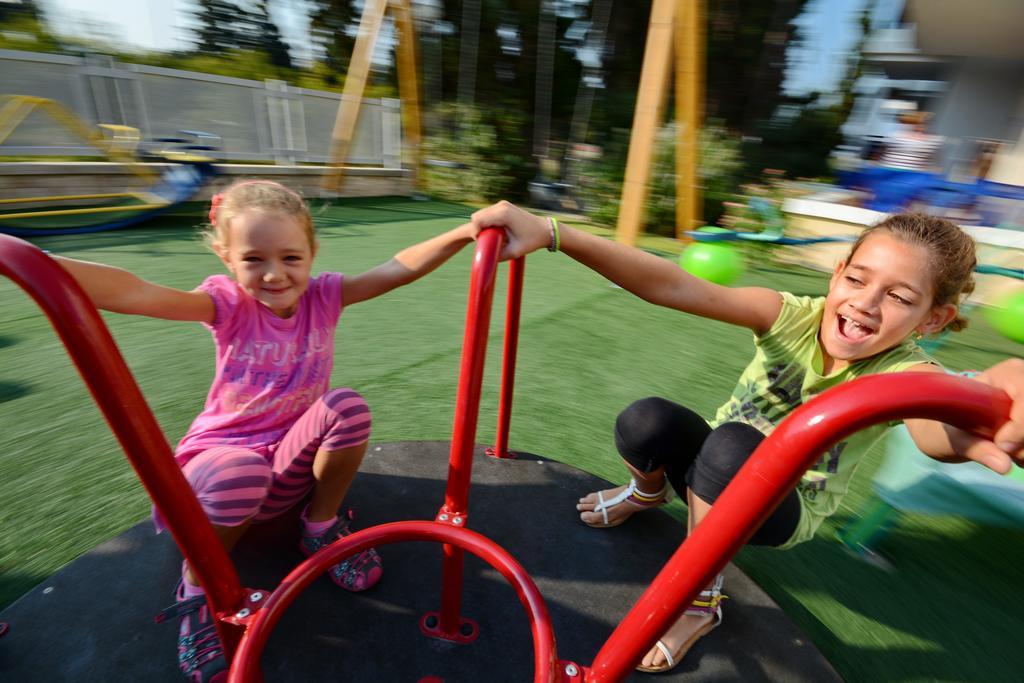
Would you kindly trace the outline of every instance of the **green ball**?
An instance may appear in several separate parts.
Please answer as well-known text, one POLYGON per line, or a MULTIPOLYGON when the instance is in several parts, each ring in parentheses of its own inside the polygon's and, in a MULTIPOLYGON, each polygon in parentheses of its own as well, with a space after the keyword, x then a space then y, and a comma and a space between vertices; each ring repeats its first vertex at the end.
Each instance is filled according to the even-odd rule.
POLYGON ((995 301, 992 306, 987 308, 987 317, 991 326, 1002 335, 1014 341, 1024 344, 1024 289, 1017 289, 995 301))
POLYGON ((706 243, 696 242, 685 249, 681 254, 679 263, 682 268, 693 275, 721 285, 728 285, 737 279, 742 273, 744 269, 743 257, 734 246, 723 243, 706 243))

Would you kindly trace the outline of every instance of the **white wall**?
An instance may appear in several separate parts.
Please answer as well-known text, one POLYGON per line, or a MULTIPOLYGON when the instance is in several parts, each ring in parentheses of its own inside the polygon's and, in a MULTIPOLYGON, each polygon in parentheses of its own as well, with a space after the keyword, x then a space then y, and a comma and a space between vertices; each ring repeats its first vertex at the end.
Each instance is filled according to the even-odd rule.
MULTIPOLYGON (((997 182, 1024 186, 1024 127, 1015 143, 1008 143, 1004 145, 995 159, 988 175, 988 179, 997 182)), ((1024 92, 1018 98, 1017 115, 1018 120, 1024 120, 1024 92)))
POLYGON ((950 72, 949 88, 932 123, 932 132, 945 136, 951 140, 945 151, 944 166, 948 172, 953 161, 967 161, 972 157, 974 146, 971 139, 987 138, 1008 141, 1012 144, 1020 138, 1024 122, 1022 117, 1021 102, 1024 95, 1024 65, 1019 62, 998 62, 968 59, 950 72))

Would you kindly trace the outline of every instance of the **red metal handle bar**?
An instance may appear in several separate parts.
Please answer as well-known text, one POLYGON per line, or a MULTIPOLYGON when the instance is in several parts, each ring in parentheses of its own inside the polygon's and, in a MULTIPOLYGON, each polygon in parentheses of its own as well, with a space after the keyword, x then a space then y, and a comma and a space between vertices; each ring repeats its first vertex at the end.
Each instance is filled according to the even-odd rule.
MULTIPOLYGON (((460 520, 464 525, 468 511, 468 499, 485 357, 499 252, 504 238, 504 230, 492 228, 483 230, 478 237, 471 272, 459 378, 458 383, 446 492, 439 519, 460 520)), ((449 637, 457 632, 460 624, 461 592, 463 569, 462 550, 445 544, 442 549, 443 557, 442 586, 439 631, 449 637)))
POLYGON ((803 475, 832 444, 868 426, 886 421, 909 418, 931 419, 989 435, 1008 419, 1011 403, 1005 393, 975 381, 957 377, 925 373, 902 373, 861 378, 827 391, 793 412, 755 451, 717 501, 704 520, 683 543, 600 650, 586 679, 593 682, 622 681, 681 611, 716 576, 803 475))
MULTIPOLYGON (((243 592, 233 565, 176 463, 166 440, 107 328, 89 298, 71 276, 51 258, 29 243, 7 235, 0 235, 0 272, 15 282, 35 300, 50 320, 145 488, 163 515, 172 534, 205 589, 215 612, 232 611, 242 600, 243 592)), ((224 638, 229 647, 237 638, 224 638)))
POLYGON ((259 679, 259 658, 272 631, 285 611, 307 586, 331 566, 354 554, 369 548, 409 541, 430 541, 456 546, 479 557, 502 574, 515 590, 529 617, 534 647, 535 683, 551 683, 557 681, 555 639, 549 615, 542 596, 524 568, 505 550, 484 536, 464 528, 428 521, 406 521, 380 525, 359 531, 334 543, 306 560, 290 573, 258 612, 240 641, 238 650, 230 669, 228 683, 245 683, 259 679))
POLYGON ((491 310, 499 252, 505 238, 503 229, 487 228, 482 231, 478 238, 472 266, 464 336, 450 456, 448 481, 444 506, 446 511, 463 515, 467 510, 472 463, 491 310))
POLYGON ((503 351, 501 384, 499 397, 498 420, 494 447, 490 454, 498 458, 514 457, 508 450, 509 437, 520 321, 521 303, 525 269, 525 255, 510 262, 503 351))

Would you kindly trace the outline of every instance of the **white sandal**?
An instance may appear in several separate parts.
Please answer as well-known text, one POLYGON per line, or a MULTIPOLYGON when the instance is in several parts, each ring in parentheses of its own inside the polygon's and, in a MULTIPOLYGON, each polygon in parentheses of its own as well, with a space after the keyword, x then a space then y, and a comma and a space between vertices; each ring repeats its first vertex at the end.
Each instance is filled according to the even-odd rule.
POLYGON ((668 671, 677 665, 700 638, 719 626, 722 622, 722 610, 720 604, 722 600, 728 599, 728 596, 722 594, 721 589, 724 577, 719 574, 711 589, 702 591, 697 599, 684 611, 684 615, 697 616, 714 616, 712 620, 699 629, 673 652, 662 640, 658 640, 655 644, 666 660, 661 665, 653 666, 637 666, 636 670, 647 673, 656 673, 668 671))
POLYGON ((626 488, 614 497, 606 501, 601 491, 597 491, 598 503, 591 512, 601 512, 603 522, 599 523, 583 521, 587 525, 596 528, 609 528, 617 526, 625 522, 632 515, 628 515, 614 522, 609 523, 608 509, 629 500, 629 502, 644 508, 661 506, 671 500, 671 491, 667 479, 661 490, 653 494, 646 493, 638 490, 635 479, 632 477, 626 488))

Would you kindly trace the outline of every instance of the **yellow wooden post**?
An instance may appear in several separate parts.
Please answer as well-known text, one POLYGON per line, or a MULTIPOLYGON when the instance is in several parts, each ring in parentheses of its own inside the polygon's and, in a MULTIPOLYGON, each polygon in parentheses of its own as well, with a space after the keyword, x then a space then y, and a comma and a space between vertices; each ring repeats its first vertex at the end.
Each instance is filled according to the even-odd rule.
POLYGON ((422 178, 421 125, 419 88, 417 74, 417 63, 415 31, 411 8, 409 0, 394 0, 394 12, 396 27, 398 31, 397 64, 400 97, 402 102, 403 146, 410 151, 410 164, 414 174, 414 187, 419 187, 422 178))
POLYGON ((675 233, 678 239, 684 237, 684 233, 696 229, 701 224, 703 212, 698 174, 699 158, 699 132, 701 127, 703 94, 703 0, 678 0, 676 20, 676 96, 675 100, 676 110, 676 228, 675 233))
POLYGON ((329 164, 330 168, 324 177, 323 188, 329 191, 338 191, 342 180, 342 169, 346 161, 358 118, 359 111, 369 71, 373 49, 376 44, 384 14, 389 0, 366 0, 361 18, 356 41, 346 77, 341 104, 338 111, 332 135, 331 151, 329 164))
POLYGON ((634 245, 642 223, 651 169, 653 145, 660 121, 672 53, 672 38, 676 0, 653 0, 637 101, 635 109, 616 233, 619 242, 634 245))

